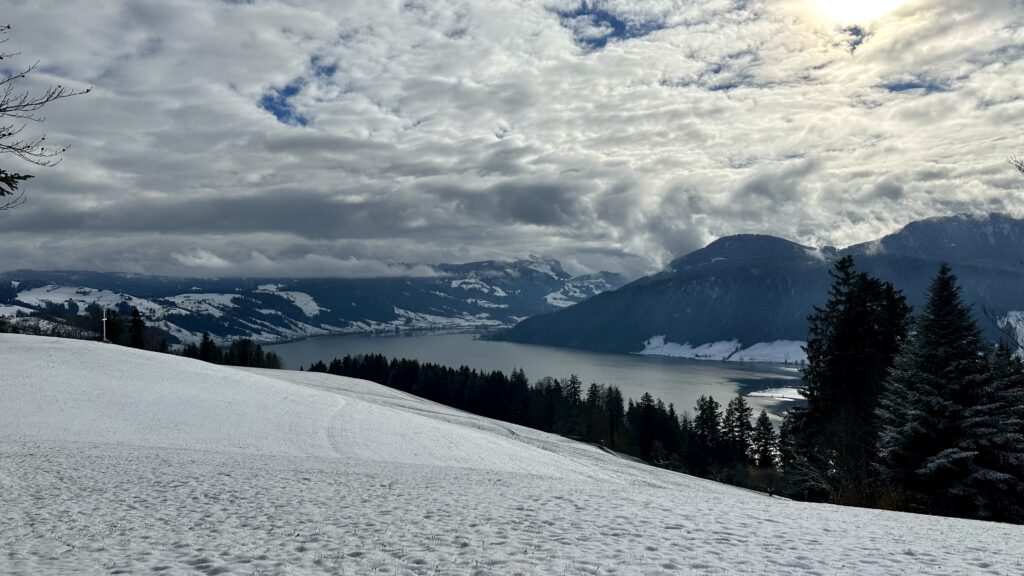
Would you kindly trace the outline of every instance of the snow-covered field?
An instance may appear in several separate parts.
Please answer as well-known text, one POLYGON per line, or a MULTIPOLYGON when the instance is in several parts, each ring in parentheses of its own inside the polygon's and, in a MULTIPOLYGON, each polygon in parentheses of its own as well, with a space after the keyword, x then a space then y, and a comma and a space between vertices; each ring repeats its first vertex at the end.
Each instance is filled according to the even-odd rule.
POLYGON ((246 371, 108 345, 28 336, 0 336, 0 574, 536 574, 1024 574, 1024 527, 791 502, 641 465, 584 444, 466 414, 364 381, 298 372, 246 371))

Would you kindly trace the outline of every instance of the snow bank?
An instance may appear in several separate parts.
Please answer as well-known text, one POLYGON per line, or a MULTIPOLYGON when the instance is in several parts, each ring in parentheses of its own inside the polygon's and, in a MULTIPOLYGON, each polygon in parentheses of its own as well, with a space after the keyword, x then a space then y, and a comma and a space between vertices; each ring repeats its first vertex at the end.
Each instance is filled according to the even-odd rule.
POLYGON ((693 359, 744 362, 785 363, 800 363, 806 361, 806 355, 802 348, 806 342, 785 340, 757 343, 745 348, 736 340, 714 342, 693 346, 689 343, 681 344, 667 342, 664 335, 650 337, 644 344, 644 349, 637 354, 646 355, 654 355, 693 359))
POLYGON ((587 574, 1024 574, 1024 527, 792 502, 638 464, 581 443, 463 413, 364 381, 309 373, 235 369, 97 343, 0 334, 0 541, 0 573, 16 575, 75 574, 587 574))

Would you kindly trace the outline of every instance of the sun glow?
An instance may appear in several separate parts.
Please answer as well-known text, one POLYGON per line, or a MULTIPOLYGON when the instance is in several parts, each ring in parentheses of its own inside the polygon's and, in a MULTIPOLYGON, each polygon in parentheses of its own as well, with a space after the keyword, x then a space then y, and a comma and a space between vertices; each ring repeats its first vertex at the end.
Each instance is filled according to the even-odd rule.
POLYGON ((853 25, 870 23, 884 16, 900 7, 907 0, 811 0, 815 10, 824 18, 836 24, 845 25, 853 25))

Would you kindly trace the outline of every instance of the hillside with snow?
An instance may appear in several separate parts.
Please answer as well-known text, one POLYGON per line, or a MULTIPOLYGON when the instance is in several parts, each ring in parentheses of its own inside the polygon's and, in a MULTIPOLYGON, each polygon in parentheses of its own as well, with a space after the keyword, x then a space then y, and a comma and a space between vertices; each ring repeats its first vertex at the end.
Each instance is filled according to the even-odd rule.
POLYGON ((626 282, 621 275, 604 272, 572 277, 557 260, 533 255, 523 260, 437 265, 435 276, 383 278, 221 279, 180 278, 108 273, 22 270, 0 273, 0 316, 11 317, 32 314, 73 318, 90 314, 89 306, 101 306, 128 315, 133 307, 139 310, 147 324, 156 329, 170 344, 197 342, 205 331, 220 343, 243 337, 265 343, 331 334, 360 333, 390 333, 435 329, 481 330, 513 325, 523 318, 569 306, 601 292, 617 288, 626 282))
POLYGON ((786 501, 639 464, 585 444, 460 412, 364 381, 300 372, 243 370, 98 343, 0 334, 0 499, 0 573, 14 575, 67 574, 837 574, 1024 574, 1024 527, 786 501))

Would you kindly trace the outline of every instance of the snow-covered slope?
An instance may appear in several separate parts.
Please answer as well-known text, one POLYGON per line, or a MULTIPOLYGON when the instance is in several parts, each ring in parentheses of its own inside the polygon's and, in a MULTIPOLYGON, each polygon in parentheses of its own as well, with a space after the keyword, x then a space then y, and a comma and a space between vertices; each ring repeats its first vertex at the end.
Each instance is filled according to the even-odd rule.
POLYGON ((584 444, 466 414, 364 381, 298 372, 245 371, 96 343, 0 334, 0 533, 2 574, 539 574, 1024 574, 1023 527, 791 502, 641 465, 584 444))
MULTIPOLYGON (((348 279, 343 278, 269 279, 194 279, 103 273, 24 270, 0 273, 0 317, 37 312, 60 317, 90 316, 90 304, 118 310, 130 315, 132 306, 139 309, 146 323, 164 330, 170 343, 197 342, 204 331, 220 342, 245 336, 264 343, 334 333, 393 332, 430 329, 489 329, 511 325, 526 317, 551 311, 625 284, 623 276, 606 272, 574 277, 564 271, 557 260, 532 256, 525 261, 489 261, 455 265, 438 265, 436 277, 348 279)), ((99 310, 94 310, 95 322, 99 322, 99 310)))

